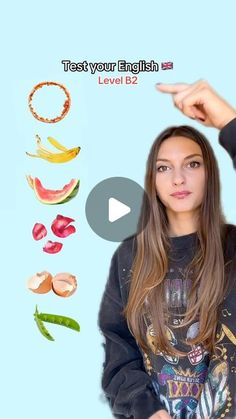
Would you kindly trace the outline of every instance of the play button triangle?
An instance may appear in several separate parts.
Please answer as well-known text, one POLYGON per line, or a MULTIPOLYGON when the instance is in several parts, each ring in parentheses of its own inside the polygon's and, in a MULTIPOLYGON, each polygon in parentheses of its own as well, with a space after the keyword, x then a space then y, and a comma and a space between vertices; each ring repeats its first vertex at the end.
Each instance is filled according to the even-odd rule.
POLYGON ((111 177, 103 180, 96 185, 94 187, 90 192, 86 201, 85 211, 87 220, 93 231, 103 239, 115 242, 120 242, 135 234, 139 234, 140 231, 145 228, 149 218, 149 200, 143 188, 137 183, 129 178, 119 177, 111 177), (145 204, 145 222, 139 223, 141 207, 145 204))
POLYGON ((108 203, 108 218, 111 223, 117 220, 131 212, 131 208, 122 202, 114 198, 109 198, 108 203))

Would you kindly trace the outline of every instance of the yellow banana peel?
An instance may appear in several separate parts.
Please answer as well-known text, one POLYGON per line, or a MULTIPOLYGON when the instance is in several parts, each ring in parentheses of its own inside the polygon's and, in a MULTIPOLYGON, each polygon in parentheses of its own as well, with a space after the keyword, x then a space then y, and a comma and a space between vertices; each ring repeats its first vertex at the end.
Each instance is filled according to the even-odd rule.
POLYGON ((49 153, 42 150, 38 150, 37 152, 39 157, 53 163, 62 163, 67 162, 75 158, 78 154, 80 150, 80 147, 76 147, 76 148, 71 149, 66 152, 60 153, 49 153))
POLYGON ((26 152, 27 155, 31 157, 41 158, 51 163, 64 163, 69 161, 75 158, 79 153, 81 148, 79 147, 73 147, 75 148, 68 149, 61 144, 55 139, 53 137, 49 137, 47 138, 50 143, 56 148, 62 151, 61 153, 56 153, 52 152, 45 147, 42 143, 41 139, 37 134, 36 136, 37 149, 36 152, 38 154, 33 154, 26 152))
POLYGON ((47 137, 47 140, 56 148, 62 151, 67 151, 68 149, 57 141, 55 138, 51 137, 47 137))

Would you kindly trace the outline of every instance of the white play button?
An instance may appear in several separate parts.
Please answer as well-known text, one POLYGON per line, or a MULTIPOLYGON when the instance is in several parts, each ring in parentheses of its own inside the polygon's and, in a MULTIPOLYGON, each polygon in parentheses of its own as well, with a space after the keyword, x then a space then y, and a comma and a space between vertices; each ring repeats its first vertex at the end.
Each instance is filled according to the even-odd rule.
POLYGON ((93 187, 87 199, 85 208, 87 220, 90 226, 95 233, 104 239, 115 242, 120 242, 139 232, 146 227, 146 223, 148 222, 150 210, 149 200, 145 192, 141 186, 129 178, 119 177, 111 177, 103 180, 93 187), (145 218, 139 226, 140 210, 145 204, 145 218))
POLYGON ((122 202, 114 198, 109 198, 108 203, 109 201, 108 210, 108 217, 110 222, 113 222, 117 220, 131 212, 131 208, 122 202))

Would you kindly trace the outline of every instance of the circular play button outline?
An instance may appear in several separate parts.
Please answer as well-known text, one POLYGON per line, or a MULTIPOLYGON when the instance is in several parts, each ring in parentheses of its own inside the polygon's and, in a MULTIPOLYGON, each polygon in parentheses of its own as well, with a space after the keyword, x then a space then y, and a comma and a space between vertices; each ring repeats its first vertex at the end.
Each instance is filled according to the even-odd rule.
MULTIPOLYGON (((116 242, 120 242, 133 235, 139 233, 138 228, 138 223, 142 204, 144 199, 148 201, 147 195, 143 188, 136 182, 127 177, 111 177, 103 180, 94 186, 87 198, 85 208, 86 218, 92 230, 99 236, 106 240, 116 242)), ((145 225, 141 227, 143 228, 147 225, 145 225)))

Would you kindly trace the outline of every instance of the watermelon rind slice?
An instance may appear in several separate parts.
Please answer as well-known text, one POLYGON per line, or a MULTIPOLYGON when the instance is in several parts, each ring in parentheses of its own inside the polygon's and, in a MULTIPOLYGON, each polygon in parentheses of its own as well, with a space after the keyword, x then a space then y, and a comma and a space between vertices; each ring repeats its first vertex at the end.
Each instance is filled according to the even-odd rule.
POLYGON ((62 204, 68 202, 76 196, 79 190, 80 181, 77 179, 73 179, 60 190, 52 190, 44 188, 41 182, 38 178, 33 178, 30 176, 26 176, 27 180, 30 186, 34 189, 36 196, 40 202, 49 205, 53 205, 62 204))

